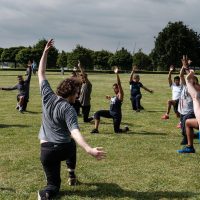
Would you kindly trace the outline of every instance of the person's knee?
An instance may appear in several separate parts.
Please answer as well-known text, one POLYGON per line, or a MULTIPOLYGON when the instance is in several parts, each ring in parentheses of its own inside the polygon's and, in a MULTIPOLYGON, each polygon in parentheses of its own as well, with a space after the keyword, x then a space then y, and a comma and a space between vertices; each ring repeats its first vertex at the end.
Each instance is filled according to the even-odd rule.
POLYGON ((100 114, 98 110, 94 115, 94 119, 99 120, 100 120, 100 114))

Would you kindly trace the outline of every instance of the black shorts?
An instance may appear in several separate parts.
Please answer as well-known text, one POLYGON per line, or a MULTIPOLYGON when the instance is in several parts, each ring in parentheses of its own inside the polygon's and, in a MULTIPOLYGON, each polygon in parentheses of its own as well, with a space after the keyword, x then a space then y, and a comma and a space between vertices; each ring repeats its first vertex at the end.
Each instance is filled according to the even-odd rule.
POLYGON ((174 112, 177 113, 178 113, 178 107, 179 99, 175 100, 175 103, 173 107, 174 108, 174 112))

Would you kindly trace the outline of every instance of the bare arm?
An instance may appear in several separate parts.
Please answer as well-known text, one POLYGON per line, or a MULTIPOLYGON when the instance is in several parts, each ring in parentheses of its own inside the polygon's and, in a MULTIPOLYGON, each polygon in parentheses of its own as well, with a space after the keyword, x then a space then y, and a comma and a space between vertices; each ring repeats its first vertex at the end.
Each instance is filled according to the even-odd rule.
POLYGON ((133 75, 135 71, 136 70, 132 69, 129 82, 131 82, 133 78, 133 75))
POLYGON ((85 72, 79 60, 78 63, 78 67, 82 75, 85 76, 85 72))
POLYGON ((172 84, 172 80, 171 76, 174 69, 173 65, 171 65, 170 68, 168 75, 168 82, 171 87, 172 84))
POLYGON ((153 93, 153 90, 146 88, 148 87, 142 86, 142 88, 150 93, 153 93))
POLYGON ((117 77, 117 81, 119 92, 118 91, 118 96, 119 100, 123 101, 124 94, 121 84, 120 78, 118 72, 119 71, 118 68, 115 68, 114 71, 117 77))
POLYGON ((181 84, 186 85, 185 76, 184 78, 185 71, 188 75, 189 71, 188 66, 188 61, 187 56, 184 56, 184 54, 182 60, 181 58, 182 63, 182 67, 180 71, 180 76, 181 84))
POLYGON ((41 85, 42 81, 46 79, 45 73, 46 69, 47 60, 47 56, 50 49, 53 45, 54 43, 53 39, 50 39, 47 43, 44 49, 43 54, 40 60, 38 71, 39 85, 41 85))
POLYGON ((106 152, 104 152, 102 147, 99 147, 93 148, 87 143, 82 135, 78 129, 75 129, 71 131, 71 135, 72 137, 78 144, 80 146, 90 155, 94 157, 98 160, 100 160, 104 158, 105 158, 106 154, 106 152))

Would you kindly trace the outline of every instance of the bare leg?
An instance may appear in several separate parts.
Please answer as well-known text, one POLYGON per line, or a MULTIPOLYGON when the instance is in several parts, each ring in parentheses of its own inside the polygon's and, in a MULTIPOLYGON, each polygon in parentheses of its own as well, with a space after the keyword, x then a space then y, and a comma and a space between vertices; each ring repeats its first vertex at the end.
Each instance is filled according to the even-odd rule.
POLYGON ((100 123, 100 120, 96 119, 95 120, 95 129, 99 130, 98 129, 100 123))
POLYGON ((188 143, 189 146, 193 146, 193 142, 194 134, 193 128, 194 128, 198 129, 199 127, 197 120, 194 118, 190 119, 187 119, 185 123, 186 127, 186 131, 188 143))
POLYGON ((167 113, 165 114, 169 115, 171 108, 171 104, 172 106, 171 100, 168 100, 168 106, 167 113))
MULTIPOLYGON (((194 71, 189 71, 191 72, 187 75, 186 79, 186 83, 188 88, 188 92, 189 92, 193 100, 194 112, 199 125, 200 125, 200 99, 198 97, 198 92, 194 86, 193 83, 194 71)), ((200 131, 200 126, 199 129, 200 131)))

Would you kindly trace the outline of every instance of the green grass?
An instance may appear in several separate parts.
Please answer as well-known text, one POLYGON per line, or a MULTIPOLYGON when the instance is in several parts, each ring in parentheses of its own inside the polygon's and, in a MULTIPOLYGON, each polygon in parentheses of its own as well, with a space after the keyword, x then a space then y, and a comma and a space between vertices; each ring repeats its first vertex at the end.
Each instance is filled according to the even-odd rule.
MULTIPOLYGON (((80 117, 79 121, 81 132, 92 146, 103 146, 107 152, 107 158, 102 161, 97 161, 87 155, 83 150, 78 147, 77 175, 82 184, 76 187, 68 187, 67 182, 68 175, 64 162, 61 169, 62 181, 60 196, 57 199, 78 199, 85 200, 96 199, 105 199, 109 200, 120 199, 145 199, 150 199, 154 200, 165 199, 200 199, 200 146, 195 139, 196 154, 184 155, 180 155, 175 151, 181 148, 180 144, 181 138, 180 130, 175 127, 178 122, 172 110, 170 115, 170 119, 166 121, 161 121, 161 115, 166 111, 166 102, 172 95, 167 83, 167 75, 141 75, 141 80, 144 86, 154 90, 154 94, 143 91, 142 105, 144 106, 145 110, 137 114, 131 110, 131 104, 129 98, 129 86, 128 82, 129 78, 129 74, 120 74, 125 94, 124 102, 122 107, 123 115, 122 126, 127 125, 131 128, 129 134, 114 134, 111 119, 102 119, 99 130, 101 134, 95 135, 91 135, 89 131, 93 128, 93 124, 85 124, 80 117)), ((17 91, 0 91, 0 106, 1 110, 0 119, 0 200, 11 200, 15 199, 19 200, 36 199, 38 190, 45 185, 45 179, 39 158, 40 148, 38 134, 41 122, 41 102, 38 84, 37 77, 33 76, 31 81, 30 100, 28 107, 28 112, 21 114, 15 110, 17 91)), ((109 104, 105 98, 105 95, 113 95, 112 85, 115 81, 115 74, 88 74, 93 85, 91 114, 100 109, 109 109, 109 104)), ((7 86, 14 85, 17 81, 16 76, 18 72, 12 72, 0 71, 0 86, 7 86)), ((57 73, 52 73, 48 72, 47 76, 52 88, 55 89, 57 85, 64 77, 57 73)))

